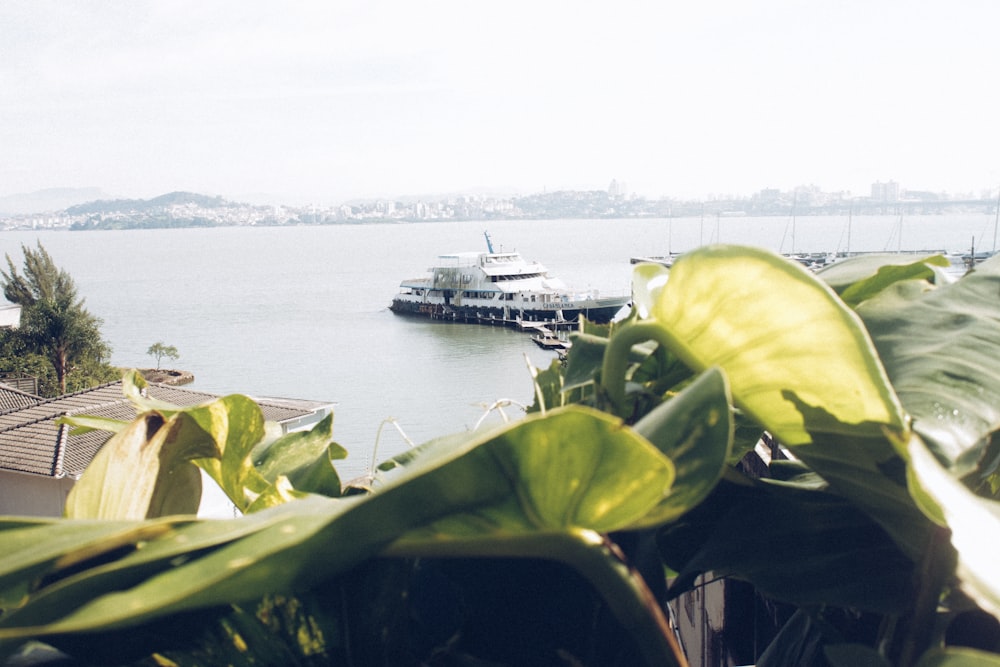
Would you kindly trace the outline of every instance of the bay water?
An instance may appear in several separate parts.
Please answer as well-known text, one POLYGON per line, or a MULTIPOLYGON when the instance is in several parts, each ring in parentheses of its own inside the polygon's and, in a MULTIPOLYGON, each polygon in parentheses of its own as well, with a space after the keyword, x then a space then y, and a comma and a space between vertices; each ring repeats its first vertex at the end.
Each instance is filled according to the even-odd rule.
MULTIPOLYGON (((420 276, 443 253, 485 250, 484 230, 490 232, 496 250, 517 250, 529 260, 537 260, 574 288, 597 290, 604 295, 630 291, 631 257, 681 252, 712 242, 751 244, 782 252, 937 250, 954 251, 991 250, 996 243, 993 213, 954 215, 777 218, 728 217, 660 219, 440 222, 286 227, 241 227, 112 231, 11 231, 0 234, 0 248, 21 268, 21 244, 42 243, 57 264, 73 276, 90 312, 103 319, 102 331, 113 348, 112 363, 126 367, 148 367, 156 363, 145 351, 156 341, 177 347, 181 358, 163 365, 191 371, 197 379, 189 388, 221 394, 240 393, 335 402, 334 437, 351 455, 338 466, 344 480, 364 474, 374 457, 381 461, 409 446, 389 418, 415 443, 474 427, 492 403, 509 400, 504 414, 514 420, 524 413, 516 406, 533 402, 529 364, 544 369, 556 358, 554 353, 537 348, 526 333, 503 328, 434 322, 395 315, 387 309, 401 279, 420 276)), ((485 418, 492 424, 503 417, 495 411, 485 418)))

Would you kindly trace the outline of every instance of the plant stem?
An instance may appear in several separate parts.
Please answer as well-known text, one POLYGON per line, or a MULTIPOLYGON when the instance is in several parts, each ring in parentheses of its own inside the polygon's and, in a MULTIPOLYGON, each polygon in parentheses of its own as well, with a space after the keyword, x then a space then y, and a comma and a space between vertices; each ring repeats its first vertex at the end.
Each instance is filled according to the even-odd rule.
POLYGON ((654 320, 631 322, 615 332, 609 340, 603 359, 600 382, 606 396, 614 410, 619 413, 625 407, 626 389, 626 374, 630 350, 634 345, 651 340, 668 347, 674 342, 665 328, 654 320))
POLYGON ((897 647, 898 659, 893 662, 901 667, 908 667, 917 664, 923 654, 935 642, 936 634, 934 628, 938 606, 944 586, 955 573, 956 555, 950 541, 950 531, 945 527, 936 526, 930 533, 927 545, 915 576, 917 589, 912 612, 907 622, 896 625, 905 629, 900 638, 897 647))

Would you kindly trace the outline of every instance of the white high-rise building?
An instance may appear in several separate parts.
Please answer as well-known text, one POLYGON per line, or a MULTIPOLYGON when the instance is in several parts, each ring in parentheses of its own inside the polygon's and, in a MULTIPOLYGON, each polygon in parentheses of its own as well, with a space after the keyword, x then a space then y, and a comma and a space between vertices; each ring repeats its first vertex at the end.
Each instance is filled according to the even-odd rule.
POLYGON ((898 183, 890 180, 886 184, 878 181, 871 186, 871 197, 872 201, 889 202, 899 201, 900 189, 898 183))

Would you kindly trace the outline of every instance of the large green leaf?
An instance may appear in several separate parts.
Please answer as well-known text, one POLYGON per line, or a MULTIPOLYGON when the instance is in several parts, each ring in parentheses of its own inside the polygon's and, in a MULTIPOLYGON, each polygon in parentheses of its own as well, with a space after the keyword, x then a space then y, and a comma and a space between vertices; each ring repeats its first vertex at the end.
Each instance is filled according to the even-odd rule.
POLYGON ((652 317, 663 290, 669 278, 670 270, 663 265, 651 263, 640 263, 633 271, 632 289, 635 312, 638 318, 645 319, 652 317))
POLYGON ((575 333, 570 336, 572 345, 567 355, 567 362, 563 390, 566 391, 586 386, 592 385, 600 369, 602 360, 607 346, 607 338, 589 334, 575 333))
MULTIPOLYGON (((491 532, 506 534, 528 531, 579 528, 608 532, 637 526, 668 494, 675 475, 674 465, 646 440, 630 429, 623 428, 619 420, 597 411, 579 407, 549 412, 547 418, 528 418, 516 428, 504 430, 492 440, 489 448, 491 467, 505 478, 519 483, 515 493, 499 504, 487 505, 480 510, 454 515, 445 520, 448 528, 441 530, 441 523, 428 526, 421 533, 426 536, 438 534, 441 539, 470 535, 478 537, 491 532)), ((434 449, 408 455, 411 461, 404 474, 428 466, 447 453, 440 443, 434 443, 434 449)), ((473 484, 476 480, 468 479, 462 483, 473 484)))
POLYGON ((983 651, 968 648, 951 647, 934 649, 923 655, 916 667, 1000 667, 1000 655, 983 651))
MULTIPOLYGON (((390 552, 400 555, 458 554, 449 547, 457 541, 477 555, 532 555, 556 559, 575 566, 609 597, 613 609, 644 637, 638 641, 649 653, 669 662, 669 634, 634 582, 632 575, 596 531, 625 529, 640 521, 668 494, 675 474, 672 463, 646 440, 607 415, 578 407, 530 417, 510 427, 467 435, 465 443, 434 449, 396 469, 372 495, 333 500, 314 496, 231 521, 178 523, 162 536, 136 536, 134 549, 117 549, 96 560, 78 559, 76 548, 63 538, 63 559, 77 559, 79 565, 57 580, 39 573, 37 564, 0 562, 0 581, 31 577, 33 592, 19 609, 0 617, 0 641, 129 627, 166 615, 258 598, 265 593, 298 590, 338 574, 394 543, 390 552), (484 538, 484 522, 494 527, 484 538), (478 523, 477 538, 469 529, 478 523)), ((38 549, 77 526, 71 521, 38 526, 38 549)))
POLYGON ((921 558, 931 540, 934 527, 917 506, 907 488, 903 463, 891 450, 889 443, 880 439, 847 439, 840 437, 819 436, 813 443, 795 449, 795 454, 813 470, 820 474, 834 492, 847 499, 877 523, 892 537, 907 556, 916 562, 921 558))
POLYGON ((58 418, 57 423, 66 424, 70 425, 74 427, 69 435, 76 435, 83 434, 97 430, 106 431, 110 433, 117 433, 123 430, 128 426, 130 422, 115 419, 85 415, 71 415, 58 418))
POLYGON ((273 488, 254 467, 249 454, 265 435, 265 422, 259 406, 251 399, 242 395, 229 395, 207 404, 183 409, 212 439, 219 451, 216 456, 195 461, 220 487, 238 509, 245 512, 260 496, 273 488))
POLYGON ((216 455, 214 444, 194 421, 182 413, 176 414, 166 420, 158 414, 148 413, 137 419, 124 430, 117 433, 103 446, 71 490, 66 502, 65 515, 70 518, 113 519, 142 519, 174 514, 193 514, 197 512, 201 496, 201 478, 198 468, 190 462, 197 458, 216 455))
POLYGON ((26 602, 34 591, 35 582, 44 576, 58 577, 60 572, 130 545, 141 539, 147 539, 170 528, 165 524, 156 522, 143 523, 104 521, 77 521, 73 522, 40 520, 31 522, 5 523, 0 529, 0 540, 4 545, 2 574, 0 574, 0 610, 14 609, 26 602), (141 533, 136 534, 136 526, 141 526, 141 533))
POLYGON ((658 524, 673 521, 702 501, 714 488, 723 474, 732 447, 734 426, 731 413, 728 387, 722 372, 713 367, 704 373, 675 397, 659 406, 637 423, 634 428, 664 453, 674 464, 677 470, 676 480, 670 494, 661 501, 656 509, 647 515, 644 524, 658 524))
MULTIPOLYGON (((674 466, 650 443, 609 415, 577 407, 551 413, 546 419, 529 418, 522 426, 500 433, 490 447, 489 467, 510 480, 522 480, 522 485, 508 495, 458 514, 451 514, 408 533, 392 545, 386 553, 399 556, 471 556, 534 557, 555 560, 572 566, 595 586, 623 625, 633 629, 637 644, 651 663, 679 653, 663 616, 629 567, 617 559, 617 552, 599 533, 647 526, 678 510, 665 502, 675 475, 674 466)), ((425 466, 447 450, 445 441, 436 441, 427 449, 406 455, 412 465, 425 466)), ((726 422, 727 405, 716 419, 726 422)), ((697 497, 697 490, 686 497, 697 497)))
POLYGON ((824 647, 824 656, 832 667, 891 667, 891 663, 877 651, 870 647, 858 644, 834 644, 824 647))
MULTIPOLYGON (((867 334, 856 315, 821 281, 797 264, 761 249, 730 246, 709 246, 684 255, 671 268, 665 286, 661 272, 651 272, 652 285, 644 289, 649 301, 648 337, 656 337, 696 371, 716 365, 725 370, 736 403, 786 445, 810 443, 810 432, 834 432, 864 436, 879 435, 882 427, 901 431, 905 425, 903 413, 867 334), (833 418, 826 423, 806 423, 798 404, 820 408, 833 418)), ((636 281, 646 274, 637 271, 636 281)))
POLYGON ((540 412, 562 406, 567 403, 563 388, 563 381, 562 364, 560 360, 554 358, 548 368, 542 369, 530 367, 534 388, 534 401, 527 411, 532 412, 540 412))
POLYGON ((734 576, 748 581, 772 598, 800 605, 827 605, 897 614, 908 609, 914 566, 882 528, 848 502, 833 494, 791 484, 757 484, 753 486, 721 484, 710 502, 661 532, 659 542, 667 565, 680 572, 672 588, 678 593, 689 589, 698 575, 710 571, 715 576, 734 576))
POLYGON ((215 444, 216 452, 195 461, 220 487, 239 510, 248 511, 251 506, 266 507, 282 502, 282 494, 255 469, 249 454, 265 437, 266 427, 262 412, 256 402, 246 396, 234 394, 193 406, 178 406, 147 396, 145 389, 148 385, 143 377, 135 370, 129 370, 123 378, 124 395, 136 406, 139 413, 155 413, 167 418, 182 412, 194 421, 215 444))
POLYGON ((914 417, 914 427, 942 462, 960 476, 972 470, 979 459, 989 435, 1000 427, 1000 355, 993 353, 1000 345, 1000 257, 982 264, 956 283, 933 288, 918 280, 900 283, 859 307, 858 312, 868 327, 894 387, 908 413, 914 417))
POLYGON ((933 281, 943 280, 940 268, 949 266, 948 259, 940 255, 934 255, 915 257, 911 255, 889 254, 865 255, 841 260, 817 272, 817 276, 834 288, 845 302, 854 306, 872 297, 896 282, 915 279, 933 281))
MULTIPOLYGON (((6 611, 0 619, 0 643, 9 637, 59 633, 55 626, 38 627, 78 615, 68 625, 77 631, 100 631, 142 623, 144 615, 163 616, 168 602, 176 612, 209 606, 188 596, 204 592, 210 585, 203 566, 218 568, 211 580, 225 580, 236 563, 248 564, 239 560, 243 555, 232 555, 261 534, 294 532, 288 523, 296 523, 293 511, 276 511, 232 521, 199 521, 190 517, 126 524, 121 522, 62 522, 34 532, 34 545, 25 549, 22 563, 0 562, 0 581, 21 577, 30 577, 32 593, 19 608, 6 611), (160 586, 158 577, 180 570, 193 578, 180 584, 170 583, 160 586), (60 538, 64 532, 83 534, 84 539, 76 545, 63 544, 60 538), (109 541, 98 541, 104 523, 118 528, 109 541), (31 577, 32 564, 51 564, 43 576, 31 577), (109 598, 117 600, 126 606, 114 608, 117 603, 110 601, 108 609, 102 606, 109 598), (221 555, 227 555, 238 560, 212 560, 221 555), (96 608, 97 612, 78 612, 82 608, 96 608), (62 553, 55 551, 62 544, 62 553)), ((247 595, 235 594, 229 601, 218 599, 216 605, 260 596, 248 591, 247 595)), ((278 587, 289 580, 286 575, 274 577, 278 587)))
POLYGON ((123 394, 136 407, 138 412, 156 412, 168 416, 183 408, 150 396, 147 394, 148 383, 139 371, 135 369, 128 369, 123 376, 123 394))
POLYGON ((1000 503, 976 496, 942 466, 918 436, 914 435, 903 445, 910 464, 908 470, 912 493, 930 517, 945 524, 951 532, 951 542, 958 554, 958 573, 963 589, 983 608, 995 615, 1000 615, 1000 570, 997 566, 995 536, 1000 534, 1000 503))
POLYGON ((332 461, 346 457, 346 451, 332 440, 333 415, 329 414, 310 430, 288 433, 269 443, 265 442, 255 447, 250 455, 257 472, 274 485, 280 476, 287 477, 296 491, 318 493, 333 497, 340 496, 341 482, 332 461))

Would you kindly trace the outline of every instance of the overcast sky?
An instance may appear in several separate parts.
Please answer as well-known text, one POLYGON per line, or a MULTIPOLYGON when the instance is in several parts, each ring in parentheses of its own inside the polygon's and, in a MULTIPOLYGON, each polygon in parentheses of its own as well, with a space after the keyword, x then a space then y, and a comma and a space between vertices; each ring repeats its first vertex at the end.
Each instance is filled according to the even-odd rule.
POLYGON ((613 178, 648 197, 749 194, 767 186, 787 190, 803 183, 865 195, 875 180, 895 180, 908 189, 979 193, 1000 185, 1000 3, 993 0, 629 0, 603 1, 343 0, 318 2, 198 1, 149 2, 0 0, 0 196, 53 187, 98 187, 115 196, 150 197, 177 189, 236 198, 264 192, 327 204, 359 197, 438 193, 499 188, 525 193, 566 188, 606 188, 613 178))

